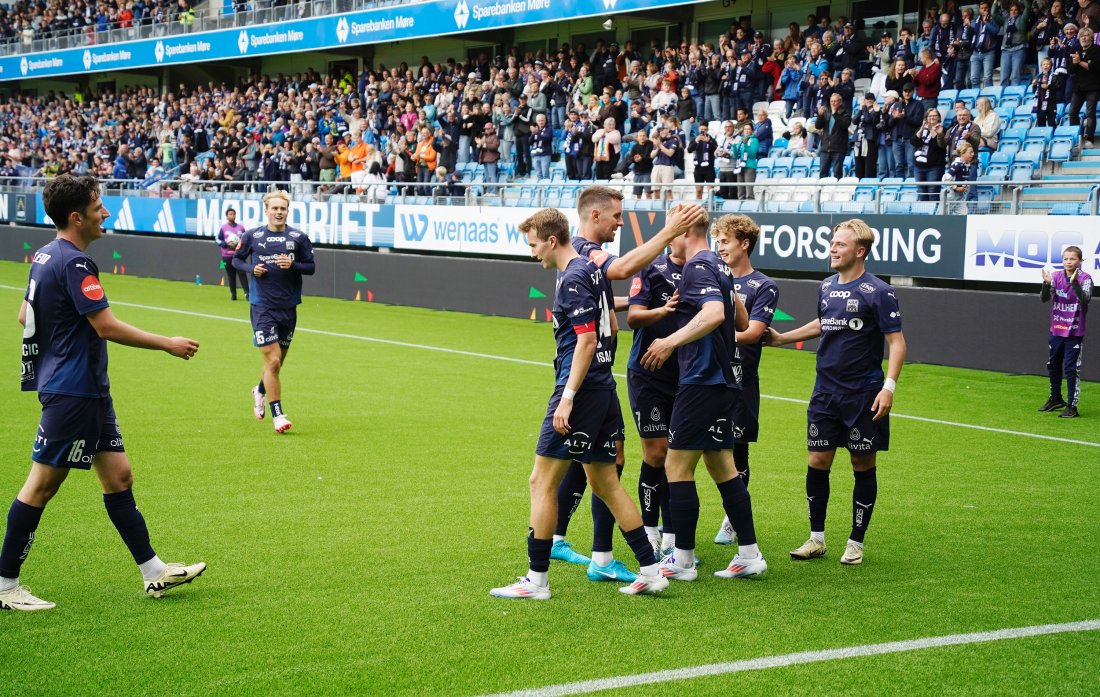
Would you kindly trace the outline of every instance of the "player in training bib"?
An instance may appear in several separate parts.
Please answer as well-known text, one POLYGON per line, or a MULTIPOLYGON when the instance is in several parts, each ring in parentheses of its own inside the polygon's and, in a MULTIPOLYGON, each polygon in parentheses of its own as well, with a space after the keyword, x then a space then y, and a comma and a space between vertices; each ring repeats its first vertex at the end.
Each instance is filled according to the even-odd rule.
POLYGON ((45 209, 57 227, 57 237, 34 254, 19 318, 24 328, 21 390, 37 392, 43 410, 33 446, 31 471, 9 510, 0 558, 0 610, 36 611, 54 608, 56 604, 36 597, 20 584, 20 570, 29 553, 44 509, 72 470, 94 469, 102 487, 106 512, 142 572, 144 593, 159 598, 168 589, 190 582, 205 571, 205 563, 188 565, 162 562, 153 550, 146 523, 134 500, 132 471, 114 411, 107 372, 107 340, 138 348, 161 350, 185 360, 194 356, 200 345, 191 339, 151 334, 120 321, 112 314, 94 262, 86 253, 87 246, 104 235, 103 224, 110 215, 101 201, 97 179, 64 174, 50 180, 42 194, 45 209))
POLYGON ((683 271, 684 259, 672 251, 658 257, 633 279, 629 291, 628 323, 634 332, 627 373, 630 406, 641 441, 642 457, 638 488, 639 501, 644 526, 651 543, 658 552, 670 553, 675 539, 668 508, 668 483, 664 469, 668 448, 668 421, 671 415, 679 379, 678 363, 674 354, 656 371, 645 370, 640 361, 654 339, 667 337, 679 328, 675 313, 678 300, 678 287, 683 271), (662 522, 664 526, 663 536, 657 525, 662 522))
POLYGON ((659 572, 657 562, 644 530, 638 511, 622 486, 615 467, 616 439, 621 438, 622 420, 611 370, 611 308, 606 305, 603 271, 579 255, 569 241, 569 226, 565 216, 555 209, 544 209, 524 221, 519 228, 526 236, 533 256, 546 268, 559 270, 553 312, 556 347, 555 384, 537 444, 533 471, 530 477, 531 511, 528 539, 529 572, 516 583, 489 591, 495 597, 544 600, 550 598, 548 572, 557 514, 557 491, 573 460, 581 462, 594 492, 611 510, 641 567, 632 583, 619 589, 626 594, 656 593, 669 585, 659 572))
MULTIPOLYGON (((717 251, 734 275, 734 287, 749 316, 748 329, 736 333, 736 357, 740 372, 742 390, 731 417, 734 439, 733 454, 735 467, 747 488, 750 481, 749 444, 757 441, 759 429, 759 409, 760 403, 759 366, 766 333, 771 324, 779 299, 779 288, 772 279, 753 268, 750 258, 759 236, 759 228, 749 217, 742 215, 725 215, 716 221, 712 233, 717 251)), ((732 545, 734 532, 727 516, 723 521, 714 540, 715 544, 732 545)))
POLYGON ((297 318, 297 307, 301 302, 302 276, 315 274, 315 265, 312 245, 306 233, 287 225, 290 199, 288 193, 276 190, 263 196, 267 224, 245 233, 233 258, 234 267, 251 275, 249 298, 254 344, 260 349, 263 360, 263 369, 260 381, 252 390, 254 414, 259 421, 265 417, 265 397, 270 408, 275 432, 284 434, 293 424, 283 411, 280 373, 292 341, 297 318))
POLYGON ((876 452, 889 450, 889 419, 894 393, 907 352, 897 300, 891 287, 865 270, 865 261, 874 243, 874 232, 862 219, 852 219, 835 226, 830 248, 831 267, 838 272, 824 281, 819 290, 818 319, 785 334, 769 329, 768 344, 774 346, 820 338, 816 356, 817 379, 808 409, 807 441, 809 454, 806 484, 811 536, 803 545, 789 552, 794 559, 805 560, 826 555, 824 532, 829 493, 829 474, 838 447, 848 448, 855 479, 852 508, 852 528, 841 563, 852 566, 863 562, 863 543, 877 497, 876 452), (890 348, 885 380, 882 368, 884 339, 890 348))
MULTIPOLYGON (((696 205, 682 205, 670 212, 664 228, 650 240, 622 257, 616 257, 602 249, 602 245, 613 241, 622 223, 622 193, 599 185, 586 188, 578 199, 579 235, 571 239, 571 244, 579 255, 595 264, 608 282, 604 291, 607 307, 611 308, 611 348, 612 362, 617 348, 618 323, 614 312, 618 307, 609 281, 629 279, 659 255, 672 239, 686 230, 693 220, 704 215, 703 209, 696 205)), ((633 576, 623 564, 614 560, 612 543, 615 519, 605 504, 596 497, 592 499, 593 537, 593 557, 589 559, 575 552, 565 537, 570 519, 584 493, 587 479, 579 461, 567 471, 559 490, 558 515, 551 558, 576 563, 588 563, 587 577, 594 581, 631 581, 633 576)), ((616 457, 617 473, 621 476, 624 458, 621 433, 616 440, 616 457)))
POLYGON ((679 329, 667 337, 653 340, 640 362, 647 370, 659 370, 676 350, 679 364, 679 384, 668 429, 669 447, 665 465, 669 491, 669 510, 675 532, 674 552, 661 560, 661 572, 666 578, 688 582, 697 579, 695 539, 700 507, 694 475, 701 456, 720 493, 723 505, 739 538, 738 552, 726 568, 714 574, 726 578, 759 576, 768 569, 757 545, 749 493, 734 466, 732 450, 734 442, 730 419, 740 389, 735 356, 737 331, 747 330, 748 316, 734 289, 732 272, 722 259, 709 248, 706 219, 673 243, 673 254, 685 259, 676 310, 679 329))
POLYGON ((1050 378, 1050 397, 1039 409, 1040 413, 1062 409, 1060 418, 1078 418, 1078 402, 1080 394, 1080 382, 1078 376, 1081 360, 1081 350, 1085 335, 1087 310, 1093 291, 1093 280, 1089 274, 1081 269, 1083 258, 1082 250, 1076 246, 1067 246, 1063 253, 1063 270, 1052 275, 1047 269, 1042 270, 1043 283, 1040 298, 1044 303, 1052 299, 1050 333, 1048 344, 1049 352, 1047 367, 1050 378), (1061 396, 1061 383, 1064 375, 1069 398, 1068 404, 1061 396))

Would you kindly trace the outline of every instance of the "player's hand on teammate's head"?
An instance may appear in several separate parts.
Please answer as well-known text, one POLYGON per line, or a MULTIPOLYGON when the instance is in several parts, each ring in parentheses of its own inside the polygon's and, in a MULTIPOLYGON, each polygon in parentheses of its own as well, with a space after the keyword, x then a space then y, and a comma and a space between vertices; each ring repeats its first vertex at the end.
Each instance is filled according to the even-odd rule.
POLYGON ((199 344, 197 341, 183 337, 173 337, 169 339, 169 345, 166 349, 167 352, 176 357, 188 360, 196 354, 199 348, 199 344))
POLYGON ((705 210, 700 206, 696 204, 677 203, 669 212, 666 217, 666 223, 675 230, 677 235, 682 235, 692 228, 695 224, 701 220, 705 214, 705 210))

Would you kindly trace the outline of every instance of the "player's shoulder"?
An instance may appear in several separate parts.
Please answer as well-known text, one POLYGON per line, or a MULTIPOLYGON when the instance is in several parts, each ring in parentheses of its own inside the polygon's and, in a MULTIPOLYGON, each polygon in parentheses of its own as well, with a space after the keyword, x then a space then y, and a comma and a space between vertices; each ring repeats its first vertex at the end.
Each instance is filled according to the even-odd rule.
POLYGON ((266 226, 260 226, 247 230, 244 237, 250 239, 260 239, 264 237, 267 233, 266 226))
POLYGON ((857 287, 860 292, 869 295, 888 295, 893 296, 893 287, 878 277, 868 272, 860 277, 857 287))
POLYGON ((297 241, 301 240, 306 242, 310 241, 308 235, 302 230, 291 226, 287 226, 286 231, 288 239, 297 241))
POLYGON ((839 274, 833 274, 822 281, 819 288, 821 292, 827 292, 829 291, 839 284, 839 274))

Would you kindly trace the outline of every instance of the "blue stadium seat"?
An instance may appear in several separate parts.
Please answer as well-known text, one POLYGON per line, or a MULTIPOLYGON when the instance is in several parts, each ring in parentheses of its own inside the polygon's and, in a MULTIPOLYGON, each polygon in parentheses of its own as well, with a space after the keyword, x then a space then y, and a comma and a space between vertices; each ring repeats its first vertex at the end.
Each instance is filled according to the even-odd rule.
POLYGON ((989 99, 993 108, 998 106, 1003 95, 1004 89, 1002 86, 989 86, 989 87, 980 88, 979 97, 985 97, 989 99))
POLYGON ((1081 130, 1081 126, 1070 126, 1059 126, 1054 129, 1052 143, 1064 140, 1068 140, 1071 145, 1076 145, 1080 139, 1081 130))
POLYGON ((1009 165, 991 165, 984 175, 979 176, 978 181, 1004 182, 1008 179, 1009 171, 1009 165))
POLYGON ((997 107, 994 111, 1001 119, 1003 125, 1010 121, 1014 113, 1015 105, 1009 106, 1004 105, 997 107))
POLYGON ((781 157, 774 159, 771 171, 770 178, 777 179, 789 178, 791 175, 791 170, 795 159, 791 157, 781 157))
POLYGON ((824 201, 821 205, 821 211, 824 213, 844 213, 843 207, 845 202, 835 201, 824 201))
POLYGON ((988 166, 991 160, 991 153, 986 150, 980 150, 978 154, 979 171, 984 171, 988 166))
POLYGON ((977 98, 979 96, 980 90, 976 88, 970 88, 959 91, 957 98, 965 101, 968 108, 973 109, 977 98))
POLYGON ((734 199, 723 200, 721 206, 721 211, 731 213, 740 212, 740 207, 741 201, 734 199))
POLYGON ((885 204, 884 212, 888 214, 902 215, 909 214, 911 211, 912 203, 895 201, 890 201, 885 204))
POLYGON ((953 111, 952 108, 954 101, 958 94, 958 90, 952 89, 948 90, 941 90, 937 99, 937 107, 943 112, 953 111))
POLYGON ((1008 129, 1011 130, 1019 129, 1028 130, 1035 124, 1036 118, 1034 114, 1028 113, 1014 115, 1008 123, 1008 129))
POLYGON ((1015 158, 1015 151, 998 151, 990 154, 989 166, 1002 165, 1009 168, 1015 158))
POLYGON ((1038 150, 1024 150, 1016 154, 1013 166, 1024 164, 1030 166, 1034 169, 1038 169, 1041 164, 1043 153, 1038 150))
POLYGON ((1028 151, 1030 144, 1036 143, 1040 145, 1041 149, 1045 151, 1048 145, 1052 139, 1054 134, 1054 127, 1031 127, 1028 132, 1024 142, 1024 149, 1028 151))
POLYGON ((939 203, 934 201, 924 201, 922 202, 916 202, 911 204, 910 211, 913 214, 934 215, 938 213, 939 203))
MULTIPOLYGON (((1007 142, 1014 142, 1021 146, 1027 137, 1027 128, 1007 128, 1001 135, 1000 144, 1004 144, 1007 142)), ((1001 150, 1000 146, 997 150, 1001 150)))
POLYGON ((761 204, 759 200, 748 200, 744 201, 741 201, 740 212, 759 212, 761 208, 761 204))
POLYGON ((1065 140, 1055 140, 1051 142, 1047 158, 1051 162, 1068 162, 1072 157, 1072 143, 1065 140))
POLYGON ((795 157, 789 176, 792 178, 804 178, 812 175, 816 176, 818 170, 813 168, 814 158, 808 157, 795 157))
POLYGON ((1029 181, 1034 178, 1035 169, 1029 162, 1017 162, 1010 168, 1010 180, 1016 182, 1029 181))
POLYGON ((762 177, 771 177, 770 173, 775 162, 774 158, 768 157, 758 159, 756 174, 758 179, 762 177))
POLYGON ((1012 95, 1019 97, 1022 99, 1028 94, 1029 85, 1016 85, 1014 86, 1005 86, 1002 93, 1005 97, 1012 95))
POLYGON ((1087 207, 1085 213, 1081 212, 1082 207, 1080 203, 1076 202, 1059 202, 1052 205, 1049 212, 1050 215, 1070 215, 1087 214, 1087 207))

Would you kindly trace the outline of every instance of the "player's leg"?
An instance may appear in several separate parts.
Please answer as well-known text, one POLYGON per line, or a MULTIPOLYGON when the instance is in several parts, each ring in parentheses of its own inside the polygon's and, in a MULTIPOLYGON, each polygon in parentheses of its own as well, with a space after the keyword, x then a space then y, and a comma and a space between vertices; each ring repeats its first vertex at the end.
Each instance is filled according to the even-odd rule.
POLYGON ((826 515, 830 491, 829 475, 837 447, 846 441, 846 428, 837 411, 838 406, 832 396, 814 392, 807 408, 807 438, 808 462, 805 485, 810 525, 810 538, 799 547, 790 552, 792 559, 805 560, 826 555, 827 550, 824 536, 826 515))
POLYGON ((156 554, 151 545, 147 524, 136 504, 133 492, 133 481, 131 464, 125 451, 100 451, 94 458, 93 467, 101 483, 104 503, 108 516, 133 557, 142 575, 144 592, 153 597, 161 597, 168 589, 191 582, 205 571, 207 565, 201 562, 189 565, 178 563, 165 563, 156 554))
POLYGON ((231 298, 231 300, 237 300, 237 291, 238 271, 233 267, 231 259, 222 259, 225 266, 224 271, 228 282, 231 298))
POLYGON ((1062 395, 1061 388, 1065 349, 1065 339, 1051 334, 1048 339, 1048 356, 1047 367, 1050 383, 1050 393, 1047 401, 1039 408, 1039 412, 1047 412, 1065 408, 1067 404, 1062 395))
POLYGON ((45 507, 50 499, 56 494, 69 472, 69 468, 52 466, 32 461, 31 470, 23 486, 9 508, 3 544, 0 548, 0 610, 17 610, 30 611, 52 609, 56 604, 35 597, 19 583, 21 566, 28 556, 45 507))
POLYGON ((876 460, 877 452, 889 450, 889 415, 875 422, 871 417, 871 406, 877 395, 876 391, 863 394, 846 398, 847 405, 842 409, 844 416, 852 426, 849 431, 847 444, 855 478, 852 500, 852 529, 840 562, 846 565, 862 564, 864 539, 877 499, 877 479, 876 460))
POLYGON ((572 461, 560 483, 557 492, 557 520, 554 532, 551 558, 575 564, 589 564, 591 559, 575 551, 571 543, 565 539, 571 519, 581 502, 587 486, 587 478, 582 464, 578 461, 572 461))
POLYGON ((1081 351, 1084 337, 1067 337, 1064 342, 1063 371, 1066 380, 1068 404, 1059 416, 1063 418, 1074 418, 1079 416, 1078 409, 1078 403, 1080 392, 1079 370, 1081 363, 1081 351))
POLYGON ((732 449, 707 450, 703 454, 704 462, 719 491, 725 512, 736 534, 738 542, 738 551, 725 570, 715 572, 716 576, 727 578, 754 577, 763 574, 767 569, 767 565, 758 548, 751 505, 751 498, 743 480, 735 468, 732 449))
POLYGON ((623 592, 631 594, 654 593, 667 587, 667 581, 659 574, 658 563, 644 529, 639 511, 621 483, 616 464, 609 462, 585 464, 585 469, 594 494, 604 501, 620 525, 621 532, 634 554, 639 566, 639 573, 631 581, 631 585, 623 588, 623 592))
MULTIPOLYGON (((592 581, 614 581, 632 582, 636 576, 623 564, 615 560, 613 552, 613 540, 616 517, 613 510, 593 487, 592 505, 593 535, 592 558, 587 571, 587 578, 592 581)), ((613 462, 617 488, 621 489, 621 476, 625 462, 622 413, 617 391, 613 390, 599 395, 605 400, 603 417, 593 447, 591 459, 600 462, 613 462)), ((587 466, 585 471, 591 481, 591 475, 587 466)), ((623 530, 633 529, 624 525, 623 530)))
POLYGON ((670 579, 691 581, 697 577, 695 566, 695 535, 697 527, 700 507, 698 494, 694 477, 695 468, 702 454, 702 450, 688 450, 669 447, 665 463, 665 470, 668 479, 670 518, 676 531, 673 554, 662 561, 662 573, 670 579))
MULTIPOLYGON (((602 567, 614 563, 613 544, 615 518, 609 507, 597 496, 593 496, 591 500, 591 511, 593 526, 592 563, 602 567)), ((615 462, 617 475, 620 479, 625 466, 624 445, 623 440, 615 440, 615 462)))
POLYGON ((668 451, 668 436, 659 438, 640 438, 643 457, 639 479, 638 491, 642 520, 648 537, 657 551, 674 545, 673 527, 668 515, 668 484, 665 468, 665 463, 668 451), (662 540, 658 525, 663 521, 665 540, 662 540))
MULTIPOLYGON (((750 470, 749 469, 749 443, 736 442, 732 451, 734 466, 745 487, 748 488, 750 470)), ((735 531, 727 514, 722 522, 714 540, 715 544, 726 545, 732 544, 735 538, 735 531)))
MULTIPOLYGON (((557 489, 570 464, 570 460, 560 459, 537 454, 529 480, 530 502, 530 514, 527 541, 529 569, 525 577, 520 577, 516 583, 503 587, 491 589, 490 594, 496 597, 519 599, 550 599, 548 573, 553 533, 557 518, 557 489)), ((540 450, 543 441, 540 437, 540 450)))
MULTIPOLYGON (((277 392, 273 395, 269 389, 268 400, 268 405, 271 411, 273 428, 276 432, 281 434, 291 429, 292 423, 284 411, 281 399, 281 368, 285 364, 292 340, 296 324, 296 309, 280 311, 277 324, 278 349, 276 353, 277 359, 270 362, 276 365, 276 378, 277 392)), ((265 371, 269 363, 265 355, 265 371)))
MULTIPOLYGON (((734 437, 733 454, 734 465, 746 488, 748 487, 750 475, 749 456, 749 443, 757 441, 759 429, 759 407, 760 395, 758 382, 746 380, 743 383, 741 393, 735 404, 731 419, 734 437)), ((726 545, 734 544, 734 530, 727 515, 723 520, 714 539, 715 544, 726 545)))

